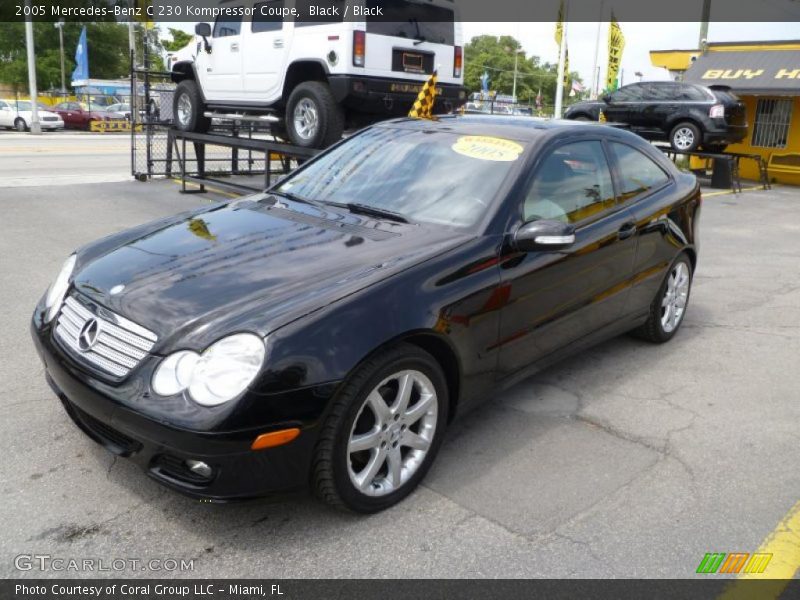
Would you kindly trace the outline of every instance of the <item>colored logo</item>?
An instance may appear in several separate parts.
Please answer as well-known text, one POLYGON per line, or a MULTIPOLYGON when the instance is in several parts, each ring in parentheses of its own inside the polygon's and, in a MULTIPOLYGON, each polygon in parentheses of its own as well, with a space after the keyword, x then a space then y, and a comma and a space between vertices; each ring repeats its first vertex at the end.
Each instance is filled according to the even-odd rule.
POLYGON ((746 573, 763 573, 774 555, 770 553, 706 553, 696 570, 697 573, 706 574, 737 574, 741 572, 746 573))

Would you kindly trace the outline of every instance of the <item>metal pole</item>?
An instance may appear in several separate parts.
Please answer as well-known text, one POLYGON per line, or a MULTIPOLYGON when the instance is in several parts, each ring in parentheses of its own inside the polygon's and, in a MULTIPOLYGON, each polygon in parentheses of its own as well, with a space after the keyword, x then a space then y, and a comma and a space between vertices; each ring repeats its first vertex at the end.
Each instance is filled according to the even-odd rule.
POLYGON ((604 0, 601 0, 598 17, 594 60, 592 73, 593 75, 591 91, 590 97, 593 99, 597 98, 599 94, 599 69, 598 62, 600 49, 601 29, 603 10, 604 4, 604 0))
POLYGON ((554 118, 561 118, 562 114, 563 94, 563 84, 565 68, 565 63, 567 43, 568 2, 565 2, 565 6, 563 19, 562 37, 560 47, 558 68, 557 73, 556 94, 554 112, 554 118))
POLYGON ((28 15, 25 19, 25 27, 28 71, 29 87, 29 91, 32 108, 32 120, 29 127, 30 133, 36 135, 41 133, 41 127, 38 114, 38 97, 36 79, 36 68, 34 44, 33 29, 33 25, 30 14, 30 0, 26 0, 25 3, 28 9, 28 15))
POLYGON ((698 48, 702 49, 704 44, 707 40, 711 6, 711 0, 703 0, 702 14, 701 19, 701 25, 698 43, 698 48))
POLYGON ((64 21, 62 19, 53 25, 59 30, 60 54, 61 84, 61 88, 62 94, 66 94, 65 77, 65 57, 64 53, 63 32, 64 21))
POLYGON ((519 49, 515 49, 514 75, 513 79, 512 100, 515 104, 516 102, 517 75, 518 73, 518 63, 519 49))

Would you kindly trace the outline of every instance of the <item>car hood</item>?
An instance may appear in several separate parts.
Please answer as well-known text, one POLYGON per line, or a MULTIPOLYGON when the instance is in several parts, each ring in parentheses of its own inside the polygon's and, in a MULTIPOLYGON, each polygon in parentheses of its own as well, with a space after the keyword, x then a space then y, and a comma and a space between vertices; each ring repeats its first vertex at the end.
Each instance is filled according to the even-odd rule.
POLYGON ((574 103, 567 107, 566 112, 569 112, 577 109, 584 108, 592 108, 605 105, 605 102, 598 100, 587 100, 574 103))
POLYGON ((294 202, 273 203, 274 197, 262 197, 209 208, 144 229, 138 228, 134 237, 83 261, 80 253, 74 284, 80 293, 156 333, 160 340, 154 351, 165 352, 181 347, 201 349, 224 333, 247 330, 264 335, 291 321, 468 240, 472 236, 442 227, 395 223, 294 202))

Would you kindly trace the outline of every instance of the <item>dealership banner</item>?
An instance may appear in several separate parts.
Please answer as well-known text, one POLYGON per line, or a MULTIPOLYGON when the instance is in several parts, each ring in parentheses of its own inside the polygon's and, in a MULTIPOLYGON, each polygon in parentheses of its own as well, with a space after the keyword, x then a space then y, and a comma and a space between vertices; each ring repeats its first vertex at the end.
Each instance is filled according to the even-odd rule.
POLYGON ((620 68, 622 56, 625 44, 625 39, 619 24, 615 17, 614 13, 612 10, 608 36, 608 60, 606 82, 606 90, 616 90, 618 86, 618 76, 620 68))
MULTIPOLYGON (((240 17, 252 21, 256 11, 280 11, 280 13, 260 16, 288 20, 321 22, 382 20, 387 21, 402 21, 403 4, 393 0, 294 0, 281 3, 263 2, 228 3, 217 0, 27 0, 3 0, 0 4, 0 21, 21 21, 27 17, 40 21, 96 21, 100 20, 174 22, 212 22, 218 17, 240 17)), ((450 0, 426 6, 426 21, 511 22, 552 22, 562 0, 491 0, 450 0)), ((695 0, 613 0, 614 13, 621 22, 696 22, 702 20, 702 2, 695 0)), ((800 21, 800 0, 772 0, 768 3, 745 0, 726 0, 722 2, 712 2, 710 19, 715 22, 800 21)), ((597 0, 569 0, 569 21, 597 21, 597 0)))
POLYGON ((800 580, 736 580, 701 577, 697 579, 671 580, 667 579, 577 580, 534 579, 530 580, 399 580, 360 580, 319 579, 309 580, 210 580, 206 579, 130 580, 116 579, 0 580, 0 598, 8 600, 171 600, 176 598, 190 600, 250 600, 267 598, 273 600, 446 600, 519 600, 538 597, 550 600, 583 598, 624 600, 630 598, 697 600, 711 598, 797 598, 800 591, 800 580))

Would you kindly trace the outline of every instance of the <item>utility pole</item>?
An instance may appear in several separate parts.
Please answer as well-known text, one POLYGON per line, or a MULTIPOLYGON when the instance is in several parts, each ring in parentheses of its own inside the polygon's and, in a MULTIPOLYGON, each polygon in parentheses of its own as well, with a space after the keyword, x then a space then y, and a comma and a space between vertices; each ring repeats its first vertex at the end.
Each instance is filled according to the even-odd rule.
POLYGON ((518 57, 520 53, 524 52, 524 50, 520 48, 516 49, 515 50, 514 75, 513 80, 513 87, 512 94, 513 102, 517 104, 516 93, 517 86, 518 64, 518 57))
POLYGON ((59 30, 60 54, 61 82, 61 90, 62 94, 66 95, 65 76, 65 57, 64 52, 63 29, 65 23, 62 19, 57 22, 53 25, 59 30))
POLYGON ((38 114, 38 97, 36 79, 36 68, 33 29, 33 24, 31 19, 30 0, 25 0, 25 4, 28 9, 28 15, 25 19, 25 26, 29 87, 29 91, 32 108, 32 118, 29 127, 30 133, 36 135, 41 134, 41 127, 38 114))
POLYGON ((564 10, 561 42, 559 52, 559 60, 557 74, 556 92, 554 112, 554 118, 559 119, 562 115, 563 93, 563 84, 565 72, 565 63, 567 43, 568 7, 568 2, 565 1, 564 10))
POLYGON ((600 5, 597 26, 594 62, 592 71, 593 75, 590 99, 596 99, 599 94, 599 68, 598 63, 600 48, 600 38, 602 19, 604 4, 604 0, 600 0, 600 5))
POLYGON ((703 49, 705 41, 707 43, 708 30, 710 18, 711 0, 703 0, 701 21, 701 25, 698 43, 698 48, 703 49))

